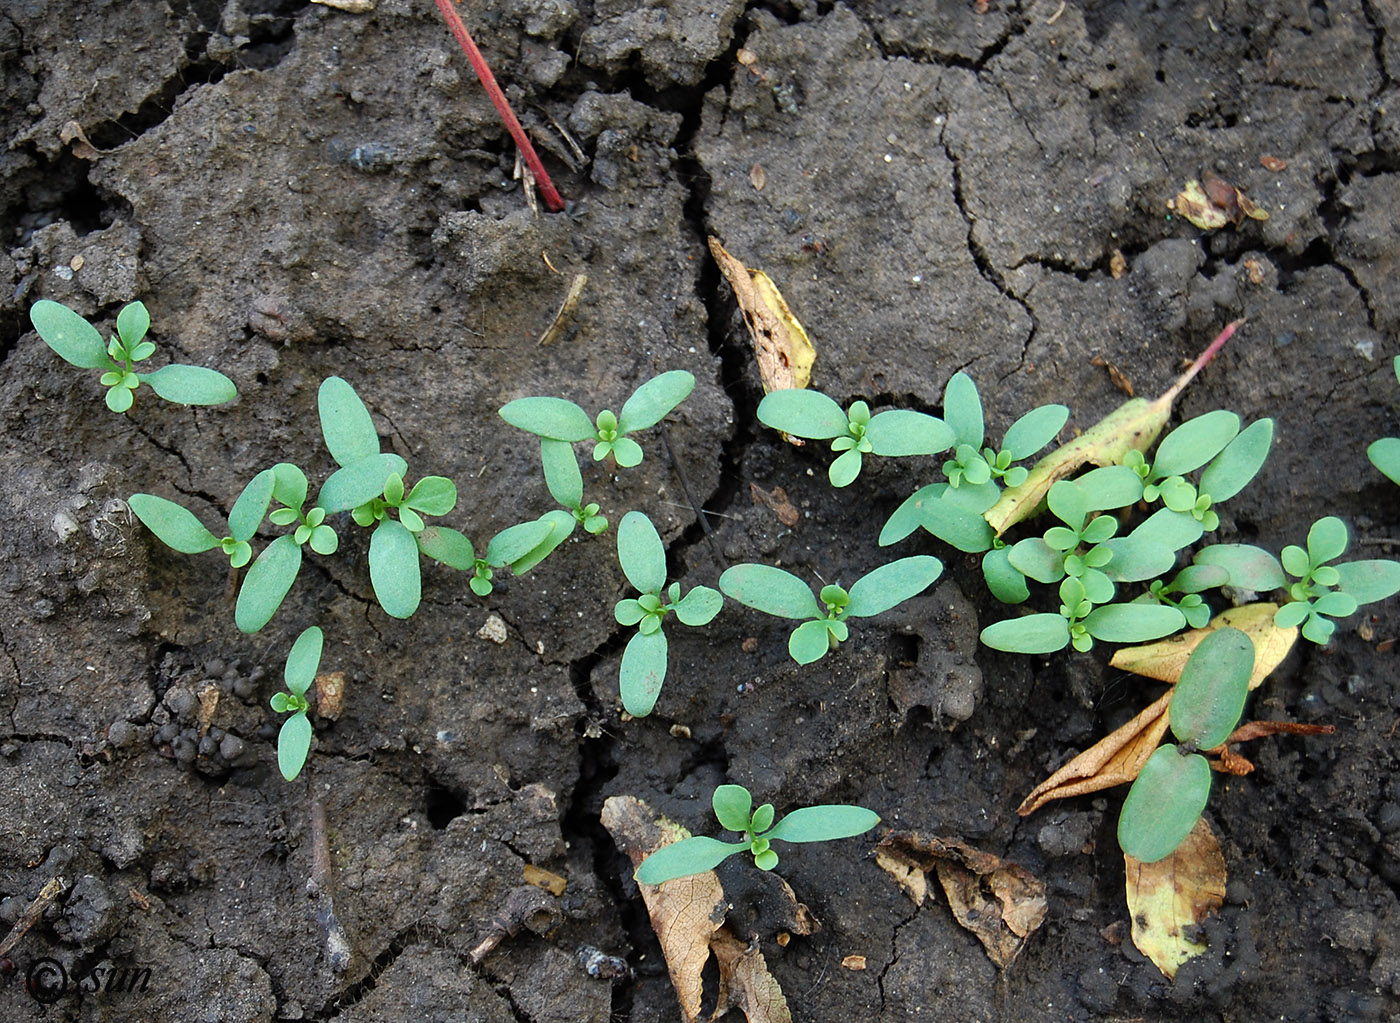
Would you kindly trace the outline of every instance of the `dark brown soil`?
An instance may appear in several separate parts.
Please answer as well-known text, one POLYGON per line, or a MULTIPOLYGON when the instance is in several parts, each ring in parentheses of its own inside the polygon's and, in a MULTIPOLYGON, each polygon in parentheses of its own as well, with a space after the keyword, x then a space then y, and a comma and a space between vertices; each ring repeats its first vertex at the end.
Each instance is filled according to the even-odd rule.
POLYGON ((463 499, 448 521, 477 540, 549 508, 534 441, 494 414, 510 398, 550 393, 613 409, 647 376, 680 367, 700 382, 632 472, 587 468, 587 489, 612 519, 641 507, 662 529, 674 578, 712 585, 726 565, 754 559, 846 583, 892 556, 875 545, 880 522, 936 469, 931 459, 871 465, 849 492, 830 489, 818 444, 798 451, 755 422, 759 378, 731 294, 706 252, 707 234, 776 280, 819 349, 814 385, 837 398, 937 410, 946 380, 961 368, 978 380, 994 435, 1032 405, 1061 400, 1082 429, 1122 401, 1096 354, 1156 395, 1229 319, 1249 322, 1178 404, 1178 419, 1220 407, 1278 422, 1267 474, 1227 506, 1219 537, 1280 549, 1329 512, 1348 519, 1361 557, 1395 554, 1400 500, 1363 456, 1370 439, 1400 433, 1392 358, 1400 325, 1400 9, 1388 1, 1130 3, 774 0, 516 0, 460 7, 571 205, 567 214, 533 214, 512 174, 515 149, 431 3, 376 0, 367 14, 296 0, 11 0, 0 13, 0 173, 3 496, 0 502, 0 920, 11 924, 52 876, 68 885, 0 974, 0 1019, 666 1021, 679 1013, 629 867, 597 820, 605 797, 628 793, 709 834, 708 793, 727 779, 778 805, 860 802, 893 826, 954 837, 1021 863, 1049 885, 1049 918, 1012 967, 1000 973, 942 903, 916 909, 873 862, 870 838, 786 850, 780 870, 824 927, 783 947, 753 869, 728 871, 735 930, 757 934, 798 1020, 1400 1020, 1400 602, 1368 606, 1325 649, 1303 644, 1253 699, 1252 715, 1336 724, 1337 735, 1256 743, 1254 775, 1217 784, 1210 813, 1231 873, 1225 908, 1205 929, 1210 949, 1169 983, 1128 941, 1115 791, 1016 817, 1015 807, 1037 780, 1156 697, 1160 687, 1106 668, 1107 651, 1045 659, 999 655, 976 644, 978 628, 1003 616, 971 560, 923 536, 896 549, 944 558, 945 580, 806 670, 787 660, 783 623, 731 606, 705 630, 673 630, 670 676, 652 717, 622 721, 615 679, 626 635, 611 615, 626 589, 611 537, 572 539, 536 571, 479 600, 450 569, 426 569, 424 606, 409 622, 388 618, 372 600, 363 534, 345 528, 339 554, 311 562, 271 627, 251 637, 236 631, 221 559, 175 555, 134 522, 124 498, 153 491, 220 523, 248 477, 281 459, 326 477, 314 394, 327 374, 348 378, 413 472, 455 478, 463 499), (27 326, 39 298, 66 302, 108 329, 122 303, 141 298, 170 357, 220 368, 240 387, 236 404, 192 411, 142 393, 128 416, 107 413, 95 378, 61 363, 27 326), (345 714, 320 728, 303 778, 287 785, 276 770, 274 693, 290 639, 311 623, 327 630, 326 668, 348 672, 345 714), (1243 188, 1270 216, 1207 234, 1167 213, 1167 199, 1207 169, 1243 188), (478 964, 470 958, 529 864, 566 876, 569 887, 478 964), (23 983, 45 958, 64 967, 69 989, 47 1007, 23 983), (314 803, 326 810, 329 890, 312 897, 314 803), (576 273, 589 280, 563 337, 537 345, 576 273), (579 962, 588 947, 627 960, 630 977, 593 977, 579 962), (751 491, 782 486, 802 516, 790 530, 751 491), (344 970, 326 941, 330 904, 352 950, 344 970), (149 966, 146 991, 90 989, 149 966), (481 631, 493 615, 506 625, 501 644, 481 631), (75 121, 94 149, 63 141, 75 121))

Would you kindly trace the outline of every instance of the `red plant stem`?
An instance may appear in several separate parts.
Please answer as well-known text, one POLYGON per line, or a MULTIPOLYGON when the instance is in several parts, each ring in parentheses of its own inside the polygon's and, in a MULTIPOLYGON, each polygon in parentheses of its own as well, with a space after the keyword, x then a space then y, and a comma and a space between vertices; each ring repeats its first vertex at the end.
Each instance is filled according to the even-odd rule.
POLYGON ((463 50, 521 153, 539 188, 541 196, 551 213, 564 210, 564 204, 537 154, 485 60, 453 6, 453 0, 435 0, 451 31, 463 50))
POLYGON ((1196 359, 1185 373, 1181 375, 1171 388, 1156 401, 1169 406, 1175 398, 1214 357, 1223 346, 1246 321, 1240 318, 1226 325, 1200 356, 1196 359))

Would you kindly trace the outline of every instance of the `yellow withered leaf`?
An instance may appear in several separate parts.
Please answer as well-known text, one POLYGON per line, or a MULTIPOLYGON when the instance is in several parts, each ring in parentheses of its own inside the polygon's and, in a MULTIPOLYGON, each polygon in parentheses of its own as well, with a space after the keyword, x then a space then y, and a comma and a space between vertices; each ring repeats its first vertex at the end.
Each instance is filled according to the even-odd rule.
POLYGON ((761 271, 748 268, 726 251, 715 237, 708 240, 711 253, 731 286, 753 340, 760 377, 765 393, 776 390, 805 388, 809 386, 816 353, 807 333, 769 277, 761 271))
POLYGON ((1120 463, 1130 450, 1147 451, 1168 421, 1175 398, 1205 366, 1244 321, 1240 320, 1227 325, 1185 373, 1161 396, 1152 401, 1140 398, 1131 399, 1079 436, 1042 458, 1020 485, 1006 489, 995 504, 983 516, 998 536, 1014 525, 1036 513, 1054 483, 1070 476, 1086 464, 1104 466, 1120 463))
POLYGON ((1187 182, 1183 190, 1168 204, 1170 208, 1202 230, 1214 230, 1225 226, 1230 222, 1226 211, 1214 205, 1206 194, 1199 180, 1193 179, 1187 182))
POLYGON ((1145 864, 1125 854, 1126 897, 1132 923, 1132 941, 1170 980, 1187 960, 1205 951, 1205 945, 1193 939, 1199 924, 1223 904, 1227 879, 1226 865, 1218 843, 1204 815, 1175 852, 1159 861, 1145 864))
POLYGON ((1233 627, 1248 635, 1255 647, 1255 664, 1248 688, 1255 689, 1282 662, 1296 642, 1299 632, 1297 627, 1284 628, 1275 625, 1272 619, 1279 606, 1271 603, 1254 603, 1226 610, 1215 616, 1207 626, 1149 644, 1119 649, 1110 660, 1110 666, 1169 683, 1176 683, 1188 658, 1202 639, 1212 631, 1224 627, 1233 627))

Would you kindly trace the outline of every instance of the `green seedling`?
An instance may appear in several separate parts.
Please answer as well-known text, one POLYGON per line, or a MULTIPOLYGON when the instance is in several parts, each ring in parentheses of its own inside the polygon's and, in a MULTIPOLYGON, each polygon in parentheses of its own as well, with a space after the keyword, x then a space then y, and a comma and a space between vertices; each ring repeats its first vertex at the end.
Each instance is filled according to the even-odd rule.
POLYGON ((1059 584, 1060 603, 1059 613, 1037 613, 993 623, 982 630, 980 640, 987 647, 1007 652, 1026 654, 1049 654, 1071 645, 1080 653, 1092 649, 1095 640, 1116 643, 1138 643, 1160 638, 1180 630, 1187 623, 1184 614, 1174 606, 1140 603, 1112 604, 1096 607, 1086 594, 1082 580, 1069 575, 1059 584))
POLYGON ((846 487, 860 475, 864 454, 892 457, 934 454, 952 447, 954 436, 952 429, 941 419, 911 410, 890 410, 873 415, 864 401, 854 401, 847 413, 831 398, 819 392, 802 389, 784 389, 768 393, 760 403, 756 414, 761 422, 786 434, 810 439, 831 441, 831 450, 840 453, 829 468, 829 479, 834 487, 846 487))
POLYGON ((240 630, 249 633, 260 631, 276 613, 299 574, 305 545, 324 557, 338 550, 339 539, 333 528, 324 521, 328 512, 318 504, 304 511, 308 490, 308 481, 303 471, 294 464, 283 462, 266 471, 272 474, 273 482, 271 497, 279 506, 268 515, 271 522, 280 526, 293 526, 292 531, 273 540, 261 553, 245 575, 235 607, 235 623, 240 630))
POLYGON ((1168 743, 1157 749, 1142 767, 1125 800, 1118 826, 1119 845, 1126 854, 1144 863, 1156 862, 1172 854, 1195 826, 1208 800, 1211 782, 1211 763, 1199 752, 1215 749, 1225 743, 1241 719, 1256 655, 1252 641, 1240 630, 1228 627, 1215 630, 1201 640, 1183 668, 1169 703, 1169 725, 1179 744, 1168 743))
POLYGON ((902 558, 874 570, 857 580, 848 591, 837 585, 825 585, 820 592, 820 603, 806 582, 783 569, 759 564, 744 564, 731 567, 720 576, 719 587, 724 595, 740 603, 773 616, 804 621, 791 633, 787 650, 796 662, 803 665, 814 662, 848 638, 848 619, 874 616, 912 598, 936 581, 942 571, 942 563, 935 557, 924 555, 902 558))
POLYGON ((1219 528, 1219 515, 1211 506, 1234 496, 1254 478, 1265 463, 1272 443, 1273 423, 1271 419, 1259 420, 1241 432, 1239 417, 1233 412, 1216 410, 1187 421, 1167 435, 1160 443, 1150 465, 1142 451, 1133 448, 1126 453, 1123 463, 1138 473, 1144 484, 1143 499, 1150 504, 1160 499, 1165 507, 1178 514, 1191 516, 1208 532, 1219 528), (1199 489, 1184 477, 1204 466, 1199 489))
POLYGON ((1346 551, 1349 541, 1346 526, 1339 518, 1329 516, 1315 522, 1308 533, 1306 550, 1295 545, 1286 546, 1281 553, 1282 568, 1297 581, 1288 586, 1290 601, 1279 608, 1273 622, 1281 628, 1300 626, 1303 637, 1317 644, 1326 644, 1334 634, 1335 624, 1329 619, 1349 617, 1360 605, 1384 599, 1400 591, 1400 562, 1377 560, 1353 561, 1334 566, 1327 564, 1346 551))
POLYGON ((1204 591, 1230 585, 1230 572, 1222 566, 1207 564, 1194 564, 1185 567, 1168 583, 1158 579, 1150 582, 1149 593, 1140 598, 1140 602, 1152 602, 1175 607, 1182 612, 1188 626, 1192 628, 1204 628, 1212 618, 1212 610, 1201 595, 1204 591))
MULTIPOLYGON (((1367 448, 1367 457, 1376 468, 1394 483, 1400 484, 1400 438, 1389 437, 1376 440, 1367 448)), ((1398 381, 1400 381, 1400 355, 1393 360, 1393 367, 1398 381)))
POLYGON ((648 517, 635 510, 624 515, 618 529, 617 544, 619 561, 626 579, 641 593, 638 598, 626 598, 616 604, 614 613, 617 623, 626 626, 638 625, 638 630, 626 646, 620 667, 620 691, 624 708, 631 715, 642 718, 652 711, 664 681, 667 668, 668 643, 661 625, 669 612, 684 625, 696 627, 708 624, 721 609, 723 600, 719 591, 698 585, 682 596, 679 582, 665 588, 666 572, 665 551, 658 533, 648 517))
POLYGON ((122 414, 132 407, 135 390, 144 382, 160 397, 174 403, 190 405, 215 405, 233 400, 238 395, 233 381, 217 371, 203 367, 172 363, 149 373, 138 373, 134 367, 154 354, 157 346, 145 339, 150 323, 149 313, 142 302, 129 303, 118 313, 116 334, 105 344, 97 329, 81 315, 57 302, 42 300, 31 306, 30 319, 37 332, 49 347, 69 364, 81 368, 104 370, 99 381, 107 388, 105 400, 109 410, 122 414))
POLYGON ((954 435, 954 456, 942 466, 947 480, 920 488, 892 514, 879 535, 881 547, 898 542, 920 527, 957 549, 969 553, 985 553, 982 565, 985 580, 992 594, 1004 603, 1021 603, 1030 596, 1023 575, 1010 566, 1007 550, 983 516, 1000 499, 1001 485, 1016 486, 1025 481, 1029 470, 1014 464, 1046 446, 1063 427, 1069 412, 1063 405, 1043 405, 1021 416, 1006 433, 1000 450, 984 446, 985 428, 982 403, 973 380, 961 371, 948 380, 943 399, 944 420, 954 435))
POLYGON ((753 855, 756 867, 771 871, 780 859, 770 845, 776 841, 795 843, 826 841, 857 836, 870 830, 880 822, 880 817, 871 810, 852 805, 828 804, 794 810, 774 826, 774 807, 768 803, 753 809, 752 796, 744 786, 728 784, 717 787, 711 799, 716 818, 725 829, 743 834, 743 841, 725 842, 706 837, 687 837, 656 850, 639 865, 633 877, 640 883, 653 885, 714 869, 729 856, 747 851, 753 855))
POLYGON ((572 444, 566 442, 542 438, 540 443, 542 465, 547 487, 552 496, 570 513, 577 524, 582 525, 589 534, 596 535, 605 531, 609 521, 599 513, 599 504, 593 503, 583 504, 583 479, 572 444))
POLYGON ((301 633, 293 644, 285 663, 284 676, 287 692, 276 693, 269 702, 275 712, 292 714, 283 723, 278 735, 278 761, 281 772, 287 781, 292 781, 298 776, 306 760, 312 735, 312 726, 308 717, 310 706, 305 694, 316 676, 323 650, 323 633, 319 627, 312 626, 301 633))
POLYGON ((451 512, 457 503, 457 489, 450 479, 438 476, 423 477, 410 489, 405 486, 406 463, 397 455, 381 453, 379 439, 368 411, 349 383, 335 376, 323 381, 317 397, 322 433, 333 458, 342 467, 325 482, 316 502, 326 515, 350 509, 355 524, 372 529, 369 556, 370 578, 377 601, 386 613, 401 620, 413 616, 421 602, 420 553, 462 571, 475 569, 475 555, 466 536, 440 525, 428 536, 426 547, 421 541, 427 526, 424 515, 440 516, 451 512))
POLYGON ((229 533, 222 538, 217 537, 204 526, 195 515, 179 504, 157 496, 143 493, 133 494, 128 501, 128 505, 141 522, 165 544, 180 553, 195 554, 218 548, 228 557, 232 568, 242 568, 253 558, 250 542, 267 511, 274 491, 274 475, 272 470, 264 470, 251 481, 240 495, 229 514, 229 533))
POLYGON ((549 440, 571 443, 594 440, 593 457, 598 462, 611 455, 620 467, 634 467, 644 458, 640 445, 628 435, 655 425, 678 406, 693 390, 696 380, 688 371, 676 370, 658 375, 639 386, 624 404, 618 416, 605 408, 594 420, 577 404, 557 397, 528 397, 511 401, 498 412, 507 423, 549 440))

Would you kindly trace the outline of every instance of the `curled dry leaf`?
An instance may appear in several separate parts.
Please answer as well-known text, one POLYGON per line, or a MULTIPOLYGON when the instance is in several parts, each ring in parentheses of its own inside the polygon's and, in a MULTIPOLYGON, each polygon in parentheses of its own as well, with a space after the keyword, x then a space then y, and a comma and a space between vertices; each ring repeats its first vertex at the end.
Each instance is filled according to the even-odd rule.
POLYGON ((1130 398, 1135 397, 1135 391, 1130 379, 1114 364, 1099 355, 1095 355, 1090 360, 1091 365, 1106 369, 1110 380, 1115 387, 1130 398))
POLYGON ((1203 230, 1214 230, 1229 224, 1240 225, 1245 218, 1268 220, 1268 213, 1256 205, 1236 186, 1208 171, 1198 180, 1192 179, 1167 206, 1203 230))
POLYGON ((1035 513, 1042 504, 1054 483, 1072 475, 1085 464, 1104 466, 1121 462, 1130 450, 1147 451, 1166 424, 1176 397, 1211 360, 1244 321, 1238 320, 1228 324, 1171 387, 1155 400, 1132 398, 1077 437, 1046 455, 1034 466, 1021 484, 1006 489, 994 505, 984 513, 984 518, 998 536, 1012 526, 1035 513))
POLYGON ((1020 865, 976 849, 956 839, 923 836, 912 832, 895 832, 877 846, 876 861, 919 906, 928 894, 928 873, 935 873, 958 922, 981 941, 990 958, 1001 969, 1015 960, 1030 935, 1042 924, 1047 912, 1045 884, 1020 865))
POLYGON ((762 490, 756 484, 750 483, 751 497, 754 503, 766 505, 775 513, 781 524, 790 529, 795 527, 801 519, 801 514, 791 503, 784 488, 776 487, 770 492, 762 490))
POLYGON ((1050 801, 1081 795, 1133 781, 1143 765, 1159 745, 1168 725, 1167 710, 1171 695, 1169 691, 1142 712, 1056 771, 1032 791, 1018 808, 1017 813, 1025 817, 1050 801))
POLYGON ((1227 878, 1225 861, 1211 827, 1202 815, 1191 832, 1174 853, 1154 863, 1145 864, 1125 854, 1126 896, 1131 919, 1133 943, 1170 979, 1174 977, 1181 964, 1205 951, 1205 945, 1193 939, 1201 923, 1223 903, 1227 878))
POLYGON ((815 350, 804 328, 794 315, 773 282, 761 271, 749 269, 727 252, 716 238, 710 237, 709 244, 711 253, 734 291, 736 299, 752 337, 761 381, 765 392, 777 390, 808 387, 816 355, 815 350))
MULTIPOLYGON (((730 1007, 741 1007, 751 1023, 791 1023, 791 1014, 779 985, 768 972, 761 952, 723 927, 728 905, 722 886, 712 870, 654 885, 638 884, 653 927, 660 942, 685 1021, 693 1023, 701 1017, 702 972, 713 951, 720 974, 720 998, 713 1018, 723 1015, 730 1007)), ((663 817, 655 817, 645 802, 630 796, 616 796, 606 799, 600 820, 635 867, 656 849, 688 836, 687 830, 663 817)))
POLYGON ((1277 734, 1310 735, 1335 734, 1337 728, 1332 725, 1317 725, 1286 721, 1253 721, 1237 727, 1222 745, 1208 752, 1215 754, 1219 759, 1211 762, 1212 769, 1241 777, 1255 770, 1252 761, 1230 748, 1235 744, 1277 734))
MULTIPOLYGON (((1142 712, 1059 769, 1029 793, 1016 812, 1025 817, 1051 801, 1080 795, 1132 782, 1160 742, 1168 726, 1167 710, 1171 694, 1170 690, 1142 712)), ((1255 645, 1255 666, 1249 688, 1256 688, 1290 651, 1299 633, 1296 628, 1281 629, 1273 624, 1274 604, 1252 604, 1223 611, 1206 626, 1159 642, 1117 650, 1109 665, 1174 685, 1190 656, 1203 637, 1219 627, 1234 627, 1246 633, 1255 645)))
POLYGON ((1250 690, 1256 689, 1290 652, 1299 635, 1296 627, 1282 628, 1274 625, 1273 616, 1279 607, 1271 603, 1254 603, 1226 610, 1215 616, 1207 626, 1149 644, 1119 649, 1110 660, 1110 666, 1172 684, 1178 680, 1188 658, 1202 639, 1212 631, 1224 627, 1236 628, 1248 635, 1255 647, 1255 666, 1249 685, 1250 690))

